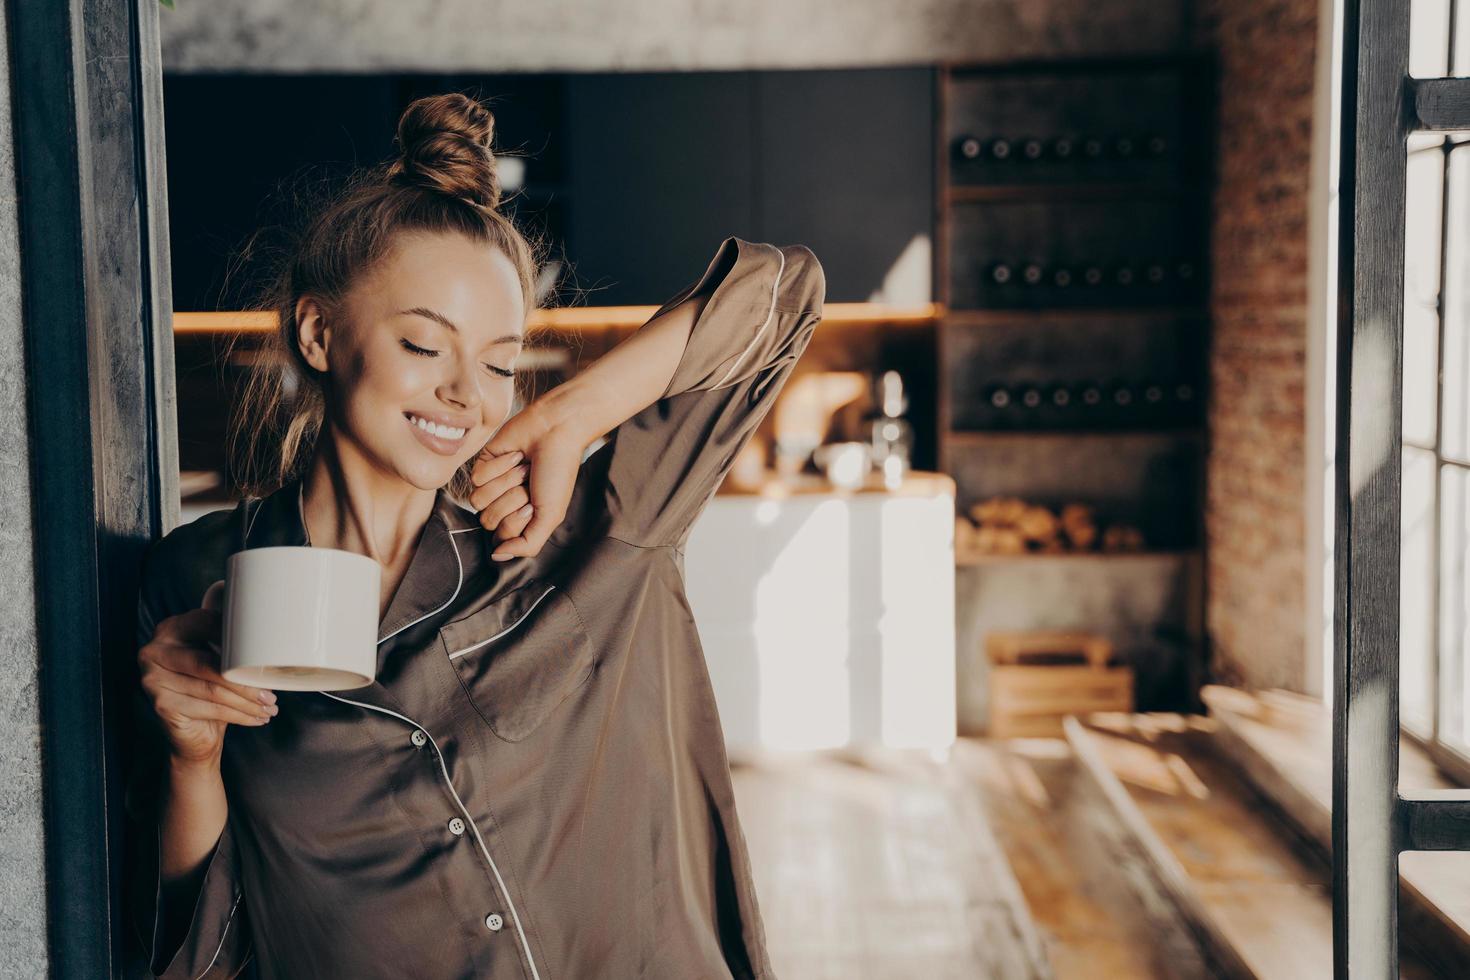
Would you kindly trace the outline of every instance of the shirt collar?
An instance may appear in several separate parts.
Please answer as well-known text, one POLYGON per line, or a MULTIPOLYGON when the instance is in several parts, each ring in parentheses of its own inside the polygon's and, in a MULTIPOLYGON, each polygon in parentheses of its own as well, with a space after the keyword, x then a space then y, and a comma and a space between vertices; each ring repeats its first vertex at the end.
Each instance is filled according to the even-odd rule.
MULTIPOLYGON (((452 499, 444 489, 440 487, 420 541, 379 628, 379 643, 443 608, 447 608, 473 574, 488 562, 487 545, 489 535, 477 533, 481 528, 475 514, 452 499)), ((281 546, 306 546, 310 544, 304 518, 304 479, 298 476, 258 501, 253 509, 247 509, 246 548, 281 546)))

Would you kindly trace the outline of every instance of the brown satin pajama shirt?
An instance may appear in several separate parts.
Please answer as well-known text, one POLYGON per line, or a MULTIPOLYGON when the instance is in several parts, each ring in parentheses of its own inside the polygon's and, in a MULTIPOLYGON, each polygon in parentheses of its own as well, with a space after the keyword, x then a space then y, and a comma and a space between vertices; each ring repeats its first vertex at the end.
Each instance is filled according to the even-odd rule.
MULTIPOLYGON (((772 977, 746 845, 738 820, 721 725, 683 579, 683 547, 691 526, 774 401, 821 318, 826 278, 811 250, 724 239, 702 277, 662 305, 660 314, 693 295, 709 295, 664 396, 616 428, 581 465, 568 515, 538 556, 490 561, 493 543, 472 512, 441 490, 408 569, 380 626, 374 684, 335 692, 278 692, 280 713, 265 726, 228 726, 221 762, 229 819, 204 869, 196 903, 160 916, 158 804, 168 745, 141 690, 134 703, 144 736, 131 760, 127 804, 136 933, 155 977, 231 977, 250 967, 266 978, 500 978, 522 980, 772 977)), ((308 544, 298 481, 180 526, 148 548, 139 598, 138 643, 148 642, 159 619, 196 607, 238 548, 308 544)))

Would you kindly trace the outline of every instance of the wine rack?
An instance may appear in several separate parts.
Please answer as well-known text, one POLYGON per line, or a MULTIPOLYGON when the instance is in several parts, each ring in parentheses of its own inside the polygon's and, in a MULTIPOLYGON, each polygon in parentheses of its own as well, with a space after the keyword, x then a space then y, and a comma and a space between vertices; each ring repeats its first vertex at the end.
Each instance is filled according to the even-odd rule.
POLYGON ((961 607, 961 645, 975 646, 981 628, 1097 627, 1139 651, 1168 634, 1188 659, 1187 678, 1171 703, 1184 710, 1196 706, 1203 627, 1203 526, 1208 364, 1208 172, 1212 65, 1193 56, 1001 66, 943 65, 937 75, 936 279, 944 312, 939 331, 940 466, 956 479, 958 512, 1001 494, 1055 508, 1078 503, 1143 532, 1143 553, 1088 553, 1096 562, 1058 562, 1056 554, 960 554, 956 559, 974 579, 973 624, 961 607), (1132 609, 1118 622, 1066 621, 1066 616, 1132 609), (1038 599, 1031 610, 1018 597, 1075 595, 1072 611, 1038 599))

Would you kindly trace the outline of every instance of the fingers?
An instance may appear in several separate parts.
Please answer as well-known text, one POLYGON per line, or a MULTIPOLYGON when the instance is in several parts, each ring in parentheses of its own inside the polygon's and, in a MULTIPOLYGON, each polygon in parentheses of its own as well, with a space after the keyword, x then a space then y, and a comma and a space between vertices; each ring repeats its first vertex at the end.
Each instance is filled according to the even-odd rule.
POLYGON ((171 637, 165 637, 147 645, 145 656, 140 657, 144 680, 151 673, 158 671, 175 673, 222 685, 248 701, 271 704, 276 698, 270 690, 225 680, 219 669, 219 655, 217 651, 182 642, 177 642, 171 637))
POLYGON ((475 511, 482 511, 490 504, 513 487, 523 484, 530 469, 529 463, 521 463, 488 480, 474 489, 467 499, 475 511))
POLYGON ((168 691, 198 700, 211 702, 234 709, 248 716, 272 716, 279 710, 276 705, 263 703, 254 696, 241 694, 227 682, 212 681, 171 671, 153 671, 142 679, 145 690, 155 689, 160 693, 168 691))
POLYGON ((487 449, 481 451, 471 469, 471 479, 477 486, 502 475, 523 459, 523 453, 519 451, 496 454, 490 453, 487 449))
POLYGON ((538 520, 538 513, 532 513, 530 522, 520 535, 498 543, 491 555, 493 560, 503 561, 518 557, 528 557, 536 555, 559 523, 559 520, 546 519, 538 520))
POLYGON ((579 450, 570 445, 558 452, 544 452, 538 456, 536 465, 529 476, 530 499, 535 506, 529 522, 520 535, 498 545, 491 554, 494 560, 504 560, 514 557, 526 557, 536 555, 565 516, 575 484, 581 458, 579 450))
POLYGON ((265 725, 269 720, 269 716, 241 710, 235 707, 210 700, 203 700, 168 689, 160 689, 154 701, 155 710, 165 722, 171 718, 198 720, 213 720, 252 726, 265 725))
POLYGON ((479 514, 480 523, 487 530, 495 530, 501 521, 530 502, 529 492, 525 486, 515 486, 491 502, 479 514))
POLYGON ((528 503, 501 520, 495 530, 496 541, 503 541, 515 538, 521 535, 531 519, 534 511, 534 506, 528 503))

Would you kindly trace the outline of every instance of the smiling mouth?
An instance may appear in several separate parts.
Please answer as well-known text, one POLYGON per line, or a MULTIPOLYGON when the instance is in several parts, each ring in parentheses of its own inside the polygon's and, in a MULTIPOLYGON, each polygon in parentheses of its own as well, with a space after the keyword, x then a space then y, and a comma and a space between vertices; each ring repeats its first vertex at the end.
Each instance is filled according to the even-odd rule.
POLYGON ((451 455, 456 452, 468 432, 467 428, 440 425, 405 411, 404 416, 417 438, 429 448, 442 455, 451 455))

